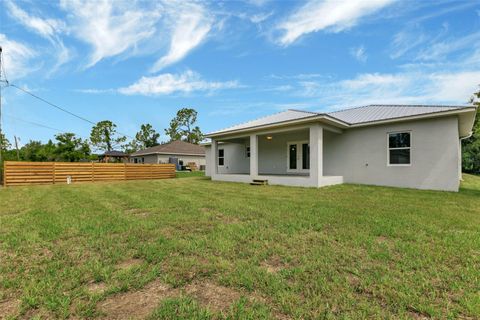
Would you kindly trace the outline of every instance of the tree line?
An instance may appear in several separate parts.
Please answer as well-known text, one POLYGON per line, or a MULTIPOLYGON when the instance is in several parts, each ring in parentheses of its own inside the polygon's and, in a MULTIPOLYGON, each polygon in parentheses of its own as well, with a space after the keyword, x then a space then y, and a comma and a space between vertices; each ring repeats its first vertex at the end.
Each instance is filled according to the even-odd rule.
POLYGON ((475 120, 472 131, 472 134, 469 138, 462 140, 462 170, 467 173, 480 174, 480 90, 474 94, 470 101, 473 105, 477 106, 477 111, 475 120))
MULTIPOLYGON (((84 139, 71 132, 61 133, 56 135, 46 143, 39 141, 31 140, 27 143, 17 150, 3 134, 0 135, 0 147, 2 150, 3 160, 42 161, 61 161, 68 162, 89 161, 98 160, 98 153, 102 154, 108 151, 119 150, 129 153, 155 146, 160 144, 159 140, 161 135, 149 123, 141 125, 139 130, 132 139, 128 140, 126 136, 118 132, 116 124, 109 120, 105 120, 97 123, 92 127, 89 139, 84 139)), ((169 141, 180 140, 196 144, 200 143, 203 140, 204 136, 200 129, 196 124, 198 112, 191 108, 181 108, 171 121, 168 128, 164 130, 167 137, 169 137, 169 141)))

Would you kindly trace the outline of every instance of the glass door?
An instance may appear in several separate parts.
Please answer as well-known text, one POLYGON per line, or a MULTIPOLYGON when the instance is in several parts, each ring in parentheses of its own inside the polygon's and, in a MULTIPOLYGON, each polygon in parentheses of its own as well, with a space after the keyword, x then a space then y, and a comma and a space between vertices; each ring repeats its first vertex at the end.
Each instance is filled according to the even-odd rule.
POLYGON ((298 142, 289 142, 287 145, 287 172, 297 173, 302 172, 308 172, 310 165, 310 150, 308 141, 302 141, 298 142))
POLYGON ((289 167, 288 166, 289 170, 293 171, 297 170, 297 156, 298 158, 297 151, 297 144, 289 144, 289 148, 288 146, 289 152, 289 159, 288 163, 289 167))

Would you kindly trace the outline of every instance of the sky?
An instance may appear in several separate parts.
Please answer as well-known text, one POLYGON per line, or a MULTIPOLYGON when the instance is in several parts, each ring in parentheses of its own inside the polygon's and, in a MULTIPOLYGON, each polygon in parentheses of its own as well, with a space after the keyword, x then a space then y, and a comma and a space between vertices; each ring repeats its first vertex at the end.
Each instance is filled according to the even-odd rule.
MULTIPOLYGON (((324 112, 369 104, 444 104, 465 105, 480 83, 480 0, 428 0, 424 1, 366 0, 271 1, 266 0, 226 1, 139 1, 107 0, 83 1, 77 0, 39 1, 0 0, 0 40, 7 79, 12 83, 91 121, 112 120, 118 127, 118 131, 133 137, 142 123, 150 123, 160 133, 162 142, 168 139, 163 132, 179 108, 190 107, 198 111, 198 125, 206 133, 287 109, 296 109, 324 112)), ((71 132, 88 139, 92 125, 49 106, 12 87, 2 87, 2 118, 3 130, 10 141, 17 135, 21 146, 31 140, 46 141, 61 132, 71 132)))

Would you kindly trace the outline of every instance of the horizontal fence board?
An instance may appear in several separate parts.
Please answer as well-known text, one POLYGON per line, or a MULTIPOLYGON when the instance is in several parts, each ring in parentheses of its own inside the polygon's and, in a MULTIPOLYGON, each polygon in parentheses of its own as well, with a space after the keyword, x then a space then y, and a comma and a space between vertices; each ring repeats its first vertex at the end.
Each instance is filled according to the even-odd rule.
POLYGON ((75 163, 53 162, 26 162, 6 161, 4 164, 4 186, 11 186, 50 184, 66 184, 69 176, 72 183, 104 181, 115 181, 149 179, 166 179, 175 177, 175 164, 120 164, 98 163, 75 163))

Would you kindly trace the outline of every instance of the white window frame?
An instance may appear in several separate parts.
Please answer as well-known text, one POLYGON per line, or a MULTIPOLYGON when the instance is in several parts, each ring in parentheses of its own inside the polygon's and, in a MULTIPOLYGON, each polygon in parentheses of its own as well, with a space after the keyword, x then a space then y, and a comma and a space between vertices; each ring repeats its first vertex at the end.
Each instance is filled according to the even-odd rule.
POLYGON ((412 143, 412 131, 410 130, 400 130, 402 131, 397 131, 387 132, 386 138, 387 142, 387 166, 390 167, 408 167, 412 165, 413 144, 412 143), (410 143, 410 147, 390 148, 389 143, 389 136, 392 134, 398 134, 401 133, 409 133, 410 143), (410 162, 407 164, 391 164, 390 161, 390 150, 406 150, 406 149, 410 150, 410 162))
POLYGON ((287 152, 287 172, 290 173, 309 173, 310 169, 304 169, 302 168, 303 164, 303 160, 302 145, 306 144, 310 145, 308 140, 303 140, 301 141, 288 141, 287 144, 286 148, 287 152), (297 169, 290 169, 290 153, 289 146, 294 144, 298 145, 297 146, 297 169))
POLYGON ((223 148, 219 148, 218 151, 217 159, 217 163, 218 167, 224 167, 225 165, 225 149, 223 148), (223 160, 223 164, 221 166, 219 163, 220 158, 224 159, 223 160), (220 150, 224 151, 223 152, 223 157, 220 157, 220 150))

